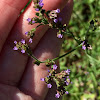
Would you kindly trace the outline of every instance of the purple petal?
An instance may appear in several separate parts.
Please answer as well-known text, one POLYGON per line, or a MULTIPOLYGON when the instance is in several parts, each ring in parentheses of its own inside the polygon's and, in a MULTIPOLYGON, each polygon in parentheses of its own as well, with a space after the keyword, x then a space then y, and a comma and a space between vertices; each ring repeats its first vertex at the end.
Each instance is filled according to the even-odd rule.
POLYGON ((14 41, 14 44, 17 44, 17 41, 14 41))
POLYGON ((39 6, 42 7, 43 7, 44 3, 40 2, 39 1, 39 6))
POLYGON ((56 9, 56 13, 60 13, 60 9, 56 9))
POLYGON ((57 37, 59 38, 63 38, 63 35, 62 34, 58 34, 57 37))
POLYGON ((37 11, 39 11, 39 8, 34 9, 37 11))
POLYGON ((68 69, 66 70, 65 71, 69 76, 70 72, 70 69, 68 69))
POLYGON ((25 35, 28 35, 28 32, 25 32, 25 35))
POLYGON ((14 50, 18 50, 18 49, 15 45, 13 49, 14 50))
POLYGON ((50 70, 47 71, 50 72, 50 70))
POLYGON ((70 83, 73 84, 73 82, 70 83))
POLYGON ((48 85, 47 83, 47 87, 50 88, 53 86, 49 83, 48 85))
POLYGON ((65 94, 69 94, 68 90, 67 92, 66 90, 65 94))
POLYGON ((54 95, 56 96, 54 97, 59 98, 60 96, 60 94, 58 93, 54 95))
POLYGON ((86 50, 86 46, 84 44, 82 47, 83 50, 86 50))
POLYGON ((28 18, 27 21, 30 22, 31 22, 31 18, 28 18))
POLYGON ((45 78, 42 78, 39 80, 44 81, 45 81, 45 78))
POLYGON ((30 37, 29 42, 32 43, 32 39, 30 37))
POLYGON ((25 53, 25 50, 23 49, 20 51, 23 53, 25 53))
POLYGON ((22 38, 21 43, 25 44, 25 40, 23 39, 22 38))
POLYGON ((53 69, 56 70, 58 66, 55 64, 54 66, 53 64, 53 69))
POLYGON ((54 22, 57 23, 58 21, 58 19, 54 19, 54 22))
POLYGON ((85 41, 83 41, 82 44, 83 46, 85 43, 85 41))
POLYGON ((35 22, 33 19, 32 23, 34 24, 35 22))
POLYGON ((66 81, 66 77, 64 77, 64 81, 66 81))
POLYGON ((66 80, 66 85, 70 85, 69 84, 66 80))
POLYGON ((69 78, 69 76, 66 77, 69 78))

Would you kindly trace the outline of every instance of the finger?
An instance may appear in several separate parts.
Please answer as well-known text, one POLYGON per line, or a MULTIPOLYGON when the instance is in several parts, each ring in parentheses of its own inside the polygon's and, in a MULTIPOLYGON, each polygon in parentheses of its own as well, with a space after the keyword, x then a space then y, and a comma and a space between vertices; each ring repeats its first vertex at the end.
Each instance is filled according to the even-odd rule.
POLYGON ((14 24, 17 19, 19 14, 21 10, 26 4, 28 1, 29 0, 20 1, 22 0, 0 0, 0 15, 1 13, 0 20, 0 52, 1 50, 3 45, 6 39, 14 24))
MULTIPOLYGON (((18 40, 22 39, 22 38, 27 40, 27 37, 25 36, 25 32, 32 30, 31 29, 36 27, 38 25, 36 24, 32 25, 28 25, 27 18, 32 18, 36 16, 35 13, 36 12, 34 8, 33 10, 33 4, 34 6, 33 2, 32 2, 22 15, 20 17, 13 30, 12 31, 11 37, 8 39, 12 40, 13 43, 14 40, 18 40), (16 31, 17 29, 17 33, 16 31)), ((59 8, 63 8, 66 3, 68 0, 54 0, 56 1, 52 0, 43 0, 44 5, 43 9, 48 10, 53 10, 59 8)), ((38 28, 36 34, 35 32, 35 36, 34 36, 32 45, 31 46, 33 50, 38 43, 46 31, 47 31, 48 27, 49 26, 42 26, 38 28)))
POLYGON ((26 95, 19 90, 18 88, 8 85, 0 84, 0 100, 35 100, 33 99, 32 98, 32 97, 28 95, 26 95))
MULTIPOLYGON (((49 69, 43 64, 40 64, 40 66, 34 65, 32 62, 34 61, 31 59, 29 59, 29 63, 27 64, 27 68, 20 85, 20 89, 27 94, 30 95, 37 100, 43 100, 45 97, 47 93, 48 89, 47 90, 47 86, 44 82, 43 83, 40 79, 47 76, 48 74, 47 70, 49 69)), ((61 46, 62 41, 61 41, 57 38, 56 33, 58 31, 51 29, 49 29, 39 43, 37 47, 34 52, 34 54, 39 60, 43 61, 47 59, 48 58, 52 59, 53 58, 57 57, 59 53, 61 46)), ((68 4, 67 4, 62 13, 64 13, 64 17, 65 16, 67 15, 66 19, 67 23, 68 21, 70 18, 70 17, 72 10, 72 0, 69 0, 68 4)), ((51 91, 52 89, 49 90, 53 93, 47 95, 46 100, 52 100, 54 99, 50 99, 56 97, 55 96, 55 91, 51 91), (50 96, 52 95, 52 97, 50 98, 48 97, 50 96)))
MULTIPOLYGON (((68 23, 70 19, 71 13, 72 13, 72 8, 73 8, 73 0, 69 0, 65 8, 63 9, 63 11, 61 12, 60 17, 65 18, 63 19, 63 23, 65 23, 65 22, 68 23), (66 13, 66 16, 64 15, 66 13), (69 9, 70 9, 70 10, 69 9), (67 12, 67 13, 66 12, 67 12), (66 20, 67 19, 67 20, 66 20)), ((53 84, 55 86, 48 91, 48 93, 47 93, 45 100, 58 100, 58 98, 55 98, 55 94, 56 94, 56 85, 55 84, 53 84)), ((62 98, 60 100, 62 100, 62 98)))
MULTIPOLYGON (((46 84, 39 79, 43 78, 48 75, 48 70, 47 72, 48 68, 44 65, 46 64, 40 64, 40 66, 34 65, 33 63, 33 59, 29 59, 29 64, 28 62, 27 68, 21 83, 20 88, 21 90, 27 94, 32 96, 34 99, 39 100, 40 100, 41 97, 41 100, 43 100, 44 99, 48 90, 46 84)), ((56 36, 55 32, 58 32, 55 30, 49 29, 48 33, 47 31, 46 33, 38 45, 38 46, 34 52, 34 54, 39 60, 43 61, 47 59, 47 58, 51 59, 57 57, 59 53, 60 49, 61 42, 59 40, 56 36)))
MULTIPOLYGON (((14 51, 12 45, 14 40, 20 40, 20 39, 25 37, 25 35, 23 35, 25 31, 26 28, 27 30, 31 28, 32 28, 32 26, 26 25, 26 18, 29 16, 34 15, 35 15, 33 11, 32 12, 33 7, 34 6, 30 4, 26 11, 24 13, 19 19, 7 40, 1 52, 0 59, 0 82, 7 84, 13 85, 17 85, 24 71, 24 69, 27 63, 28 56, 24 55, 20 54, 22 53, 16 52, 14 51), (27 17, 25 17, 26 15, 27 17)), ((43 35, 45 32, 45 25, 43 29, 43 26, 41 30, 41 27, 39 28, 37 33, 39 33, 39 34, 35 36, 37 37, 34 37, 34 40, 35 42, 40 40, 42 34, 43 35)), ((52 6, 49 6, 50 5, 55 1, 52 0, 44 0, 44 6, 45 4, 47 9, 48 8, 52 6), (48 7, 46 6, 48 5, 48 7)), ((57 5, 60 3, 65 1, 67 0, 58 0, 54 3, 56 4, 51 7, 53 8, 52 9, 56 7, 60 7, 60 5, 57 5)), ((45 6, 44 7, 45 9, 45 6)))

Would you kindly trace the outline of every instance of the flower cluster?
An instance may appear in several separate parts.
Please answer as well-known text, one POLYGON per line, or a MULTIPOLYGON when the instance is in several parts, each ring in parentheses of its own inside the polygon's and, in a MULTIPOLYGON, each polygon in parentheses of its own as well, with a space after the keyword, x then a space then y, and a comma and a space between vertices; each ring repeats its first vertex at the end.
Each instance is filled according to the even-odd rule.
POLYGON ((52 81, 54 81, 55 82, 57 86, 57 91, 56 89, 57 93, 55 95, 56 98, 60 98, 60 96, 62 96, 64 94, 69 94, 69 92, 65 90, 65 86, 67 86, 71 83, 70 80, 69 76, 70 72, 70 69, 65 70, 60 72, 61 73, 57 73, 56 71, 58 67, 56 64, 52 66, 54 67, 50 70, 48 70, 49 74, 47 77, 43 78, 41 78, 41 81, 43 81, 47 83, 47 87, 50 88, 52 88, 52 81))
POLYGON ((35 0, 33 1, 35 5, 34 7, 36 11, 38 11, 42 9, 43 5, 44 5, 43 0, 35 0))
POLYGON ((29 39, 29 43, 32 43, 33 38, 35 34, 36 28, 33 28, 33 29, 27 32, 25 32, 25 34, 29 39))
POLYGON ((32 54, 32 53, 28 45, 29 44, 26 44, 24 39, 22 39, 22 40, 18 42, 16 41, 14 41, 14 44, 17 46, 14 46, 13 50, 20 50, 21 52, 21 53, 25 54, 23 53, 28 53, 32 54))
MULTIPOLYGON (((20 42, 14 41, 15 46, 14 46, 13 50, 17 50, 21 51, 22 54, 26 53, 34 59, 35 59, 34 64, 40 65, 40 63, 46 63, 44 64, 48 67, 53 66, 49 71, 48 69, 48 73, 49 73, 47 77, 43 78, 41 78, 41 81, 44 81, 47 85, 48 88, 52 88, 52 82, 55 82, 57 87, 56 93, 57 92, 55 95, 56 98, 61 98, 59 97, 63 95, 64 94, 69 94, 68 90, 67 92, 65 88, 65 87, 69 85, 71 82, 69 77, 70 73, 70 69, 65 70, 60 72, 61 73, 57 73, 57 68, 59 67, 55 64, 55 60, 57 60, 67 55, 72 52, 78 48, 82 46, 83 51, 84 50, 88 49, 92 49, 91 45, 90 44, 89 45, 87 40, 81 41, 82 40, 77 40, 73 34, 71 34, 77 42, 80 42, 77 44, 81 44, 81 43, 83 44, 76 47, 76 48, 61 56, 53 59, 48 59, 42 62, 43 61, 40 61, 33 55, 31 50, 28 45, 23 38, 20 42)), ((33 41, 34 36, 37 28, 42 25, 47 25, 51 28, 56 29, 58 30, 57 35, 58 38, 63 38, 63 35, 68 32, 66 32, 67 26, 66 24, 62 24, 62 18, 57 15, 60 13, 60 9, 46 11, 45 9, 42 9, 44 4, 43 1, 44 0, 36 0, 32 1, 34 2, 34 7, 36 11, 36 17, 30 18, 27 19, 29 25, 32 25, 38 23, 38 25, 34 28, 29 31, 25 32, 26 37, 27 36, 29 44, 30 43, 34 42, 33 41)), ((91 28, 95 29, 94 21, 90 21, 92 22, 90 24, 91 28)))
MULTIPOLYGON (((34 6, 35 10, 39 12, 36 12, 36 16, 38 17, 28 18, 27 20, 30 25, 32 25, 36 23, 40 23, 39 24, 36 28, 42 25, 47 25, 51 28, 53 28, 58 29, 57 36, 59 38, 63 38, 63 34, 65 33, 66 29, 66 24, 62 25, 64 24, 61 23, 62 19, 61 17, 58 17, 59 12, 60 14, 60 9, 53 10, 49 11, 47 11, 43 9, 42 8, 44 4, 43 5, 43 0, 34 0, 33 3, 34 1, 34 6)), ((33 38, 32 36, 31 40, 33 38)))

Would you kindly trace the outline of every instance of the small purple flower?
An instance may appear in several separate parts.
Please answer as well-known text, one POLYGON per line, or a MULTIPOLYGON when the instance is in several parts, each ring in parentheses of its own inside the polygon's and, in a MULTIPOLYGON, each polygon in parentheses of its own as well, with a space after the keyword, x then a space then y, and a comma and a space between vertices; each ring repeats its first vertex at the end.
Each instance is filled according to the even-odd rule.
POLYGON ((50 76, 53 74, 49 73, 49 77, 50 76))
POLYGON ((69 94, 68 90, 67 92, 66 90, 65 94, 69 94))
POLYGON ((28 18, 27 21, 30 22, 31 22, 31 18, 28 18))
POLYGON ((70 83, 73 84, 73 82, 70 83))
POLYGON ((50 88, 53 86, 49 83, 48 85, 47 83, 47 87, 50 88))
POLYGON ((33 19, 32 23, 34 24, 35 22, 33 19))
POLYGON ((56 70, 58 66, 55 64, 54 66, 53 64, 53 69, 56 70))
POLYGON ((69 77, 67 80, 68 81, 70 81, 69 77))
POLYGON ((86 50, 85 41, 83 41, 82 44, 82 49, 85 50, 86 50))
POLYGON ((50 70, 47 71, 50 72, 50 70))
POLYGON ((63 34, 57 34, 58 39, 59 38, 63 38, 63 34))
POLYGON ((28 32, 25 32, 25 35, 28 35, 28 32))
POLYGON ((23 39, 22 38, 21 43, 25 44, 25 40, 23 39))
POLYGON ((17 41, 14 41, 14 44, 17 44, 17 41))
POLYGON ((82 44, 83 46, 85 43, 85 41, 83 41, 82 44))
POLYGON ((39 8, 34 9, 37 11, 39 11, 39 8))
POLYGON ((18 50, 18 49, 15 45, 13 49, 14 50, 18 50))
POLYGON ((45 81, 45 78, 42 78, 39 80, 44 81, 45 81))
POLYGON ((66 85, 70 85, 69 84, 66 80, 65 83, 66 81, 66 85))
POLYGON ((60 13, 60 9, 56 9, 56 13, 60 13))
POLYGON ((86 46, 84 45, 82 45, 82 49, 85 50, 86 50, 86 46))
POLYGON ((70 70, 70 69, 68 69, 66 70, 65 71, 69 76, 70 70))
POLYGON ((66 81, 66 77, 64 77, 64 81, 66 81))
POLYGON ((42 7, 43 7, 44 3, 40 2, 39 1, 39 6, 42 7))
POLYGON ((25 53, 25 50, 23 49, 20 51, 23 53, 25 53))
POLYGON ((56 96, 54 97, 59 98, 60 96, 60 94, 58 93, 54 95, 56 96))
POLYGON ((32 38, 31 39, 30 37, 29 42, 32 43, 32 38))
POLYGON ((58 21, 58 19, 54 19, 54 22, 57 23, 58 21))
POLYGON ((66 77, 69 78, 69 76, 66 77))

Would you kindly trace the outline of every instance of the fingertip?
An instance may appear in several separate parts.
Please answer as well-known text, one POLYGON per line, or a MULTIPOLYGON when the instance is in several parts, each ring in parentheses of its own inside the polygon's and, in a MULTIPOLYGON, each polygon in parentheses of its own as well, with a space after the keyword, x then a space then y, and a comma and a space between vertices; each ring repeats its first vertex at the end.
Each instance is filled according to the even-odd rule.
POLYGON ((66 4, 68 1, 69 0, 54 0, 56 1, 52 0, 44 0, 44 8, 47 10, 53 10, 58 8, 63 9, 66 4))
POLYGON ((65 6, 62 10, 60 14, 58 15, 63 19, 62 22, 64 24, 68 24, 71 17, 71 16, 73 9, 73 0, 68 0, 67 4, 65 6))

